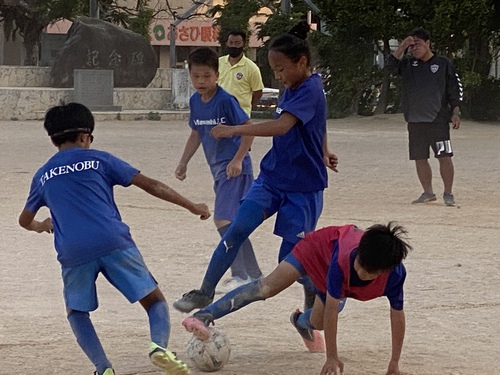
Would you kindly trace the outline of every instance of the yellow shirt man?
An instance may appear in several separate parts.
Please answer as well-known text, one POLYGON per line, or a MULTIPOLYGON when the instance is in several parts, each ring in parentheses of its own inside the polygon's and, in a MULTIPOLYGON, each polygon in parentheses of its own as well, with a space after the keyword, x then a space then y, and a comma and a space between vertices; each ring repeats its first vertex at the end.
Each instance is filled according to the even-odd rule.
POLYGON ((229 34, 227 45, 229 54, 219 58, 219 73, 218 84, 224 89, 237 98, 238 101, 243 110, 250 116, 252 107, 257 103, 262 95, 262 91, 264 87, 258 66, 251 60, 244 56, 243 51, 245 40, 240 33, 229 34))

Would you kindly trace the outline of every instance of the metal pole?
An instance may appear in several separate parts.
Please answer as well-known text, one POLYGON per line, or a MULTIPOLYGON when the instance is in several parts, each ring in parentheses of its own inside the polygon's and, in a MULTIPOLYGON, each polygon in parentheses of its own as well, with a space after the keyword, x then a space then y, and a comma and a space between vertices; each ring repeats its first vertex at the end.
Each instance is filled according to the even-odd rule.
POLYGON ((175 41, 176 37, 175 32, 176 34, 176 27, 173 22, 170 25, 170 54, 169 67, 171 68, 175 68, 176 66, 176 46, 175 41))
POLYGON ((281 0, 281 4, 280 8, 282 13, 288 15, 291 13, 291 5, 290 0, 281 0))
POLYGON ((99 9, 97 0, 89 0, 89 16, 92 18, 99 18, 99 9))
POLYGON ((209 0, 201 0, 199 1, 195 1, 193 5, 183 14, 174 20, 170 25, 170 61, 169 59, 170 68, 175 68, 176 64, 175 38, 175 29, 181 22, 189 17, 196 9, 205 4, 209 0))

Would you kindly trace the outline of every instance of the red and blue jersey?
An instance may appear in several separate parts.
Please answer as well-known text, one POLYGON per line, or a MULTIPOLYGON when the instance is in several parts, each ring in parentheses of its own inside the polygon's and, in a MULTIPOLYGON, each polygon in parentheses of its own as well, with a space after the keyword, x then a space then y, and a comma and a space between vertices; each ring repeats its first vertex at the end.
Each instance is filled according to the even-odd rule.
POLYGON ((385 296, 389 299, 391 307, 396 310, 403 310, 403 286, 406 275, 405 266, 401 263, 393 270, 383 273, 373 280, 368 281, 360 280, 354 268, 354 263, 357 253, 357 247, 364 232, 352 225, 344 226, 331 226, 309 233, 295 247, 292 253, 301 264, 318 291, 324 294, 328 293, 333 297, 338 299, 348 297, 362 301, 370 300, 378 297, 385 296))

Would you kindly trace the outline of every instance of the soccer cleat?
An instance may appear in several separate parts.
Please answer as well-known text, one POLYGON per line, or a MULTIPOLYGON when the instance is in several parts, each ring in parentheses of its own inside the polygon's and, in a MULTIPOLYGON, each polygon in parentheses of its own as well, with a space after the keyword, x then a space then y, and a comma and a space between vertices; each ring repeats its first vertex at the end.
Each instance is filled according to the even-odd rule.
POLYGON ((298 326, 297 321, 299 317, 302 313, 298 309, 290 315, 290 320, 292 324, 301 336, 306 346, 310 352, 325 352, 325 346, 323 338, 320 333, 316 330, 310 329, 306 329, 298 326))
POLYGON ((184 294, 181 298, 177 300, 173 303, 173 307, 179 311, 186 313, 188 313, 195 309, 200 309, 205 307, 213 301, 213 297, 211 298, 206 296, 199 290, 196 289, 184 294))
POLYGON ((252 281, 251 278, 243 279, 237 276, 234 276, 223 281, 216 289, 216 294, 225 294, 240 286, 244 285, 252 281))
MULTIPOLYGON (((100 375, 115 375, 115 373, 113 369, 112 368, 108 368, 100 375)), ((94 375, 99 375, 97 371, 96 372, 95 370, 94 375)))
POLYGON ((432 193, 426 193, 424 192, 419 198, 413 201, 412 200, 412 204, 417 204, 426 203, 434 201, 436 201, 436 195, 432 193))
POLYGON ((204 341, 208 340, 210 337, 210 332, 208 329, 208 325, 214 321, 209 314, 205 315, 199 314, 199 317, 195 315, 187 318, 183 320, 182 324, 188 332, 193 333, 199 340, 204 341))
POLYGON ((190 371, 186 364, 176 358, 176 355, 168 350, 163 348, 152 342, 150 344, 150 354, 149 352, 150 361, 156 366, 164 371, 166 375, 189 375, 190 371))
POLYGON ((443 196, 444 204, 447 206, 454 206, 455 204, 455 202, 453 194, 445 192, 444 192, 443 196))

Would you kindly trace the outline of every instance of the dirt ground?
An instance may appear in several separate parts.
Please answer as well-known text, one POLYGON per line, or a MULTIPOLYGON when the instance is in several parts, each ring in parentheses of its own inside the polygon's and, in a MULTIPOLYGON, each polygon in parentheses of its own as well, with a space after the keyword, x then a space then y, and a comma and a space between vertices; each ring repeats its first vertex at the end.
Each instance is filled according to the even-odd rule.
MULTIPOLYGON (((414 249, 405 262, 408 272, 405 293, 407 329, 400 368, 415 375, 441 375, 500 374, 500 278, 498 254, 500 239, 500 163, 500 124, 464 122, 460 130, 452 132, 456 175, 454 191, 458 207, 444 207, 440 198, 437 203, 417 206, 409 204, 422 192, 412 162, 408 161, 406 128, 401 115, 385 115, 370 118, 356 117, 328 122, 329 145, 340 158, 339 174, 330 173, 329 187, 325 192, 325 206, 318 227, 353 223, 363 228, 393 220, 407 228, 414 249)), ((42 130, 42 122, 0 122, 0 222, 2 229, 0 245, 0 374, 92 374, 93 367, 78 347, 65 317, 59 266, 56 260, 51 235, 26 232, 17 225, 17 218, 23 207, 33 173, 55 150, 42 130)), ((218 238, 211 220, 201 221, 183 209, 153 198, 135 187, 116 189, 116 199, 124 220, 130 227, 137 244, 170 304, 184 292, 198 287, 218 238)), ((302 289, 295 285, 275 298, 254 304, 217 322, 231 339, 232 353, 230 361, 220 373, 227 375, 301 375, 318 374, 323 364, 324 354, 309 354, 288 320, 291 311, 302 306, 302 289)), ((140 169, 145 175, 162 180, 193 200, 214 204, 211 178, 200 149, 189 166, 187 181, 176 181, 173 174, 189 131, 183 122, 145 122, 106 122, 97 124, 94 147, 112 152, 140 169)), ((131 305, 101 277, 99 283, 100 308, 91 316, 117 374, 160 374, 146 356, 149 339, 147 316, 138 304, 131 305)), ((349 300, 340 318, 338 343, 340 355, 345 364, 345 375, 385 374, 391 348, 388 301, 382 298, 364 303, 349 300)), ((273 221, 271 217, 251 236, 261 267, 267 275, 275 266, 280 239, 272 234, 273 221)), ((172 331, 170 348, 186 361, 186 344, 190 336, 180 325, 184 315, 171 308, 172 331)), ((256 173, 261 158, 270 146, 270 138, 255 139, 252 154, 256 173)), ((435 192, 441 199, 442 187, 436 161, 432 159, 435 192)))

